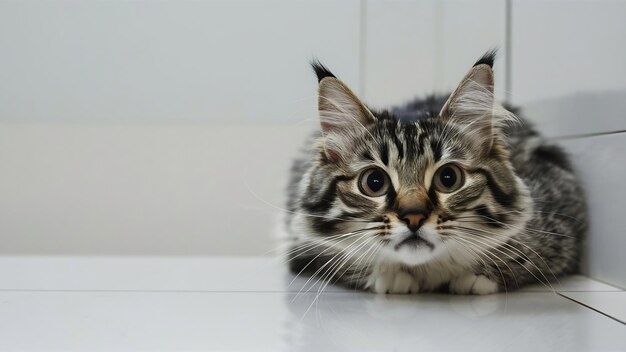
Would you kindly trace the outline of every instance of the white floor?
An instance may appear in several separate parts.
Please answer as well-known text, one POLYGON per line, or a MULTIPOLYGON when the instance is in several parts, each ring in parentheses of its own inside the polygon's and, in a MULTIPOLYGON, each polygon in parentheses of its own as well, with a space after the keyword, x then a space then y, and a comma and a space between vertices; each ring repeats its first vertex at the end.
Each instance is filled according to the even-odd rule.
POLYGON ((554 286, 558 293, 539 285, 518 292, 481 297, 441 295, 387 296, 348 291, 328 286, 320 296, 318 286, 310 287, 306 279, 293 280, 279 260, 268 258, 100 257, 65 257, 1 256, 0 261, 0 351, 176 351, 199 350, 208 351, 231 350, 269 351, 451 351, 626 351, 626 291, 580 276, 572 277, 554 286))

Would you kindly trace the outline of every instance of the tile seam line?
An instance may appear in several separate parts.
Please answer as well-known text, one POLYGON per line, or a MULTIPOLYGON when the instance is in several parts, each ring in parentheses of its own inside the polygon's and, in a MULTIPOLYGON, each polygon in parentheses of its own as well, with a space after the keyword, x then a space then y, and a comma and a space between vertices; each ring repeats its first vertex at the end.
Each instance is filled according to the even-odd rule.
POLYGON ((619 130, 603 132, 590 133, 580 134, 569 135, 549 137, 546 137, 546 139, 555 141, 568 140, 585 138, 596 137, 614 135, 626 134, 626 129, 622 129, 624 130, 619 130))
POLYGON ((359 8, 358 41, 359 45, 358 49, 359 75, 358 93, 361 97, 366 98, 366 61, 367 39, 367 0, 359 0, 358 4, 359 8))
MULTIPOLYGON (((18 292, 31 293, 35 292, 50 293, 64 292, 87 293, 96 293, 100 292, 105 293, 289 293, 312 294, 318 294, 315 292, 304 292, 296 290, 291 291, 271 290, 152 290, 148 289, 144 290, 106 289, 24 289, 20 288, 10 289, 0 288, 0 293, 5 292, 18 292)), ((323 294, 354 294, 354 292, 349 292, 331 291, 322 293, 323 294)), ((368 293, 366 292, 356 292, 359 293, 368 293)))
MULTIPOLYGON (((76 292, 78 293, 83 292, 87 293, 92 292, 125 293, 296 293, 307 294, 316 292, 303 292, 299 290, 239 290, 188 290, 184 289, 178 290, 148 289, 40 289, 18 288, 0 288, 0 292, 76 292)), ((563 293, 596 292, 612 293, 615 292, 625 292, 621 290, 569 290, 551 291, 529 290, 527 291, 518 291, 517 293, 523 294, 550 293, 556 293, 560 295, 563 293)), ((347 294, 351 295, 358 294, 371 294, 370 292, 362 291, 352 292, 354 291, 328 291, 321 294, 347 294)), ((421 295, 391 295, 394 296, 403 296, 412 297, 421 295)))
POLYGON ((511 101, 512 97, 511 95, 512 89, 512 44, 513 37, 512 26, 512 16, 513 18, 512 9, 512 0, 507 0, 505 3, 505 19, 504 17, 505 25, 505 72, 504 76, 505 80, 505 101, 511 101))
POLYGON ((621 320, 602 311, 576 300, 576 299, 569 297, 561 293, 557 292, 557 294, 579 305, 587 308, 615 321, 624 325, 626 325, 626 322, 621 320))

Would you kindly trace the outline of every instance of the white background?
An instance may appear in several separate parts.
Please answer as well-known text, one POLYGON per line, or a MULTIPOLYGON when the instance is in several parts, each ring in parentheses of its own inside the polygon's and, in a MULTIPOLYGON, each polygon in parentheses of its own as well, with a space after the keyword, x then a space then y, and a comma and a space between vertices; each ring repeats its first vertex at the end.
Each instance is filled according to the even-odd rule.
POLYGON ((290 161, 306 135, 317 127, 315 106, 316 80, 307 63, 318 57, 367 102, 377 108, 399 103, 417 95, 450 90, 479 56, 489 48, 501 47, 496 67, 498 96, 526 107, 526 114, 547 134, 570 150, 585 182, 591 206, 592 226, 586 268, 596 278, 626 286, 621 270, 626 264, 614 249, 625 246, 623 233, 626 192, 621 184, 626 164, 624 149, 626 78, 626 1, 433 1, 96 1, 0 1, 0 254, 163 255, 232 255, 265 254, 277 247, 275 225, 284 203, 283 194, 290 161))

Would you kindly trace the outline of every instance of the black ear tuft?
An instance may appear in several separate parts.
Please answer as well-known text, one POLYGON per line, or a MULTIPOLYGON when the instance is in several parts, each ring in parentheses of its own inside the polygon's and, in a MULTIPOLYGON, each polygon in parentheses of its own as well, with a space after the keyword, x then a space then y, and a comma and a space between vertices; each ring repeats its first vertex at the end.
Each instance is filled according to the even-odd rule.
POLYGON ((483 54, 483 55, 473 66, 477 66, 481 64, 486 64, 491 67, 493 68, 494 61, 497 54, 497 49, 492 49, 483 54))
POLYGON ((336 76, 331 72, 320 62, 316 59, 311 61, 311 65, 317 76, 318 80, 319 83, 323 78, 330 77, 336 78, 336 76))

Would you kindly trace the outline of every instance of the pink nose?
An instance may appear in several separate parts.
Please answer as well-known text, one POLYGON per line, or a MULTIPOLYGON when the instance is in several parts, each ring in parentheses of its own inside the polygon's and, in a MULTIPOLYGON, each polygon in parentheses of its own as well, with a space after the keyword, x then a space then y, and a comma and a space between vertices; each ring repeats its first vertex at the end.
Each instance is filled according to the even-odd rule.
POLYGON ((424 218, 425 220, 425 214, 405 214, 403 219, 406 223, 407 221, 409 225, 416 225, 420 223, 424 218))
POLYGON ((424 221, 428 216, 428 214, 422 213, 407 213, 402 215, 401 220, 405 222, 406 223, 408 228, 413 232, 415 232, 420 228, 424 221))

